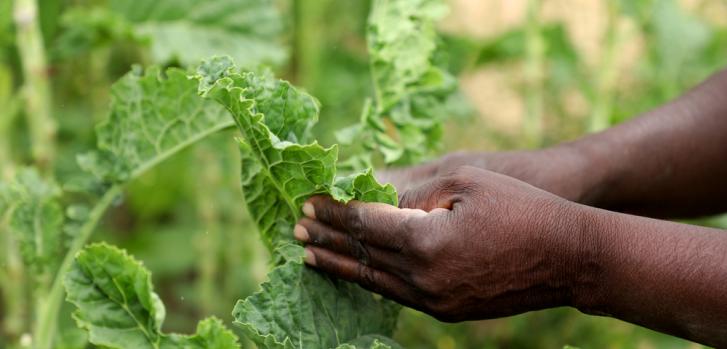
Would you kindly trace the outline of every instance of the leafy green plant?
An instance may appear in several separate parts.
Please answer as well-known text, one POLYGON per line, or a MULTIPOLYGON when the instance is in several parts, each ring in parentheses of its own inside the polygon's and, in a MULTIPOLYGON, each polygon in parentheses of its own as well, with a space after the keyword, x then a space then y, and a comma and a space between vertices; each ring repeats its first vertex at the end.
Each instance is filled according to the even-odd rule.
MULTIPOLYGON (((420 162, 438 149, 444 119, 457 110, 452 101, 462 102, 456 95, 457 85, 456 79, 435 63, 435 56, 438 40, 434 25, 448 10, 442 2, 435 0, 395 1, 378 0, 374 1, 367 27, 367 42, 370 58, 370 68, 374 89, 374 98, 366 100, 360 122, 337 133, 337 140, 342 144, 360 143, 370 150, 380 151, 386 164, 410 164, 420 162)), ((354 168, 370 166, 369 154, 364 153, 349 160, 348 165, 354 168)))
POLYGON ((302 247, 293 243, 292 228, 301 215, 301 208, 305 199, 314 194, 330 194, 337 200, 345 202, 354 199, 396 204, 396 192, 392 186, 378 184, 370 170, 345 177, 336 178, 337 146, 325 148, 310 139, 309 131, 318 117, 318 105, 314 98, 293 88, 289 83, 250 73, 239 73, 229 59, 220 58, 204 63, 198 71, 200 94, 224 105, 233 116, 243 136, 240 142, 242 165, 242 185, 248 208, 274 258, 276 266, 269 275, 269 281, 263 284, 261 291, 239 302, 232 313, 236 321, 255 342, 264 347, 333 347, 356 340, 363 336, 390 335, 395 327, 398 306, 388 301, 379 299, 355 285, 331 279, 305 267, 302 261, 302 247))
POLYGON ((256 0, 177 1, 173 0, 149 1, 121 0, 110 2, 108 7, 88 6, 71 8, 63 17, 64 33, 56 42, 55 53, 59 58, 70 57, 92 50, 124 42, 135 42, 146 48, 151 62, 164 63, 176 61, 186 66, 196 65, 201 59, 217 54, 230 55, 244 67, 254 67, 262 63, 276 65, 286 60, 286 51, 279 41, 282 25, 279 11, 270 1, 256 0))
POLYGON ((63 277, 70 269, 76 255, 89 239, 104 212, 119 196, 124 185, 186 147, 213 133, 233 125, 232 121, 221 107, 200 98, 195 93, 196 85, 183 70, 173 68, 166 71, 163 77, 157 68, 150 68, 146 72, 136 69, 124 77, 112 87, 113 99, 109 119, 97 126, 98 150, 79 156, 78 163, 91 175, 66 186, 102 195, 89 209, 78 205, 69 206, 66 213, 70 219, 64 230, 62 210, 58 198, 61 192, 55 184, 43 181, 33 170, 20 171, 12 183, 3 185, 2 195, 3 209, 11 231, 21 247, 25 263, 30 270, 37 270, 38 280, 33 289, 38 293, 33 337, 35 348, 51 348, 56 331, 56 322, 63 295, 63 277), (56 259, 60 251, 66 253, 62 260, 56 259), (69 241, 62 243, 63 236, 69 236, 69 241))
MULTIPOLYGON (((67 190, 101 196, 90 205, 69 204, 64 220, 61 189, 31 170, 21 170, 12 184, 2 186, 3 209, 21 249, 23 260, 38 276, 34 289, 38 292, 33 339, 36 348, 52 348, 64 285, 68 300, 77 307, 74 317, 81 328, 88 330, 90 343, 113 348, 150 347, 237 347, 236 338, 216 319, 203 320, 194 336, 161 333, 165 309, 152 289, 149 272, 124 252, 108 245, 93 245, 83 248, 108 207, 116 201, 125 185, 194 142, 236 124, 242 135, 239 142, 242 165, 242 186, 248 209, 273 257, 273 268, 259 292, 237 303, 232 314, 247 336, 261 347, 300 347, 385 348, 398 347, 391 339, 400 307, 350 283, 334 280, 302 265, 303 249, 292 240, 292 229, 305 199, 316 194, 327 194, 344 203, 352 199, 396 204, 397 195, 394 187, 377 183, 370 168, 338 177, 338 146, 323 147, 314 140, 309 130, 318 120, 319 106, 316 99, 267 73, 259 74, 237 70, 230 58, 214 58, 201 65, 193 79, 182 69, 135 68, 111 87, 112 102, 110 116, 96 127, 98 150, 78 155, 78 164, 87 173, 64 185, 67 190), (70 236, 70 241, 63 244, 61 236, 70 236), (56 258, 62 250, 66 257, 56 258)), ((436 114, 419 113, 419 108, 439 105, 451 90, 451 80, 444 90, 444 71, 431 65, 436 40, 431 22, 443 8, 433 1, 426 1, 421 9, 409 7, 399 8, 398 2, 376 1, 370 26, 377 29, 381 22, 396 22, 397 17, 411 20, 405 37, 391 37, 375 45, 372 64, 387 71, 373 74, 376 86, 384 91, 377 96, 377 112, 357 131, 383 140, 385 130, 378 128, 386 111, 400 116, 397 127, 419 144, 434 145, 441 121, 426 120, 436 114), (395 62, 407 51, 424 51, 413 64, 401 66, 395 62), (399 46, 401 39, 416 42, 412 47, 399 46)), ((121 27, 111 31, 132 37, 120 21, 110 21, 121 27)), ((378 147, 388 162, 393 161, 388 148, 378 147)), ((411 144, 402 139, 399 158, 408 154, 403 147, 411 144)), ((380 35, 398 28, 379 27, 380 35)), ((407 155, 408 162, 425 154, 407 155)))
POLYGON ((165 315, 165 308, 158 295, 154 293, 149 271, 139 262, 135 260, 124 251, 100 242, 88 246, 78 253, 72 266, 65 278, 65 287, 68 293, 68 300, 78 308, 73 315, 78 325, 89 332, 89 341, 94 344, 112 348, 191 348, 230 349, 239 348, 237 337, 225 327, 220 320, 213 317, 201 321, 198 325, 196 335, 165 334, 160 331, 165 315))

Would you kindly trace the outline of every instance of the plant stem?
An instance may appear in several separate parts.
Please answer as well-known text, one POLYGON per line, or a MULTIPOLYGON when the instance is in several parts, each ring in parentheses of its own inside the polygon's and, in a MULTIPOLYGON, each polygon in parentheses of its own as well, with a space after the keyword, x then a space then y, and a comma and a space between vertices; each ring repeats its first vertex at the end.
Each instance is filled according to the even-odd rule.
POLYGON ((525 88, 526 112, 523 128, 524 134, 529 146, 536 147, 540 145, 542 139, 543 127, 543 92, 545 44, 542 36, 539 15, 541 4, 541 0, 529 0, 527 5, 526 42, 526 50, 525 75, 526 84, 525 88))
POLYGON ((618 31, 618 22, 619 6, 617 2, 608 2, 608 20, 605 38, 605 47, 600 66, 597 70, 598 74, 593 99, 592 111, 588 121, 588 132, 596 132, 602 130, 610 126, 610 119, 612 110, 614 94, 614 87, 617 74, 616 54, 621 46, 622 38, 618 31))
POLYGON ((315 91, 316 86, 320 78, 320 70, 322 57, 325 52, 323 45, 324 40, 325 26, 320 25, 325 19, 325 11, 328 6, 328 1, 318 0, 320 1, 295 1, 293 5, 295 26, 294 47, 295 52, 293 61, 296 83, 311 91, 315 91))
POLYGON ((52 103, 45 50, 37 12, 37 4, 35 0, 15 0, 14 7, 14 18, 16 26, 16 36, 18 51, 23 68, 24 84, 23 91, 25 102, 25 114, 28 119, 32 141, 32 152, 34 160, 38 167, 44 170, 51 170, 55 152, 55 145, 56 125, 51 114, 52 103))
MULTIPOLYGON (((27 316, 26 312, 27 306, 26 287, 24 267, 20 259, 12 234, 6 229, 2 229, 1 233, 4 237, 4 247, 6 251, 5 259, 6 267, 3 272, 2 285, 0 285, 4 299, 5 313, 3 316, 4 334, 9 337, 17 339, 26 329, 27 324, 26 322, 27 316)), ((2 218, 3 227, 7 227, 7 217, 2 218)))
POLYGON ((0 63, 0 105, 4 106, 0 110, 0 169, 0 180, 9 180, 14 177, 15 169, 15 165, 13 161, 13 154, 10 148, 11 129, 19 108, 18 97, 13 92, 13 81, 10 69, 4 64, 0 63))
POLYGON ((121 184, 112 185, 96 204, 90 213, 88 219, 76 235, 57 272, 51 288, 45 301, 41 303, 37 312, 36 324, 34 328, 34 347, 38 349, 48 349, 52 348, 53 340, 56 330, 58 312, 59 312, 63 294, 63 279, 70 268, 76 255, 87 242, 104 213, 114 200, 121 192, 121 184))
POLYGON ((213 189, 221 183, 221 171, 219 163, 215 155, 208 147, 200 146, 196 151, 200 172, 198 176, 201 182, 197 191, 197 210, 204 229, 197 238, 197 244, 200 255, 197 265, 199 274, 196 287, 199 294, 201 312, 206 314, 215 313, 216 300, 220 299, 215 280, 219 270, 218 262, 220 239, 219 215, 213 189))

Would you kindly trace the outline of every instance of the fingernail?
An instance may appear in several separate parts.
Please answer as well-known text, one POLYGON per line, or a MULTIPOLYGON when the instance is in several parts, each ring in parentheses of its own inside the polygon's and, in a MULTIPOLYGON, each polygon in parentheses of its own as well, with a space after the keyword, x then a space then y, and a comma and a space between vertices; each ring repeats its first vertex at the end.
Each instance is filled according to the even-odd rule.
POLYGON ((308 202, 305 202, 303 205, 302 210, 305 216, 309 217, 310 218, 315 219, 315 212, 314 208, 312 204, 308 202))
POLYGON ((309 239, 309 235, 306 228, 299 224, 294 225, 294 237, 298 240, 303 242, 307 242, 309 239))
POLYGON ((310 249, 306 248, 305 251, 305 263, 310 265, 315 266, 316 264, 316 259, 314 254, 313 253, 310 249))

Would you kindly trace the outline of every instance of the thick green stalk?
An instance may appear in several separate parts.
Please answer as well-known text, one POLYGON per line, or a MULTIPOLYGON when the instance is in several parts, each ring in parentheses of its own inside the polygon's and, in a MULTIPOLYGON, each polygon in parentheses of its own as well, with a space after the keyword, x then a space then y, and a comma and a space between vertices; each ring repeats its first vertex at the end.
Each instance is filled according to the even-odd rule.
POLYGON ((23 94, 25 101, 25 114, 28 120, 32 142, 32 154, 37 166, 42 169, 47 170, 51 169, 55 153, 55 145, 56 125, 51 114, 52 103, 50 86, 47 72, 46 55, 38 17, 36 0, 15 0, 14 7, 14 18, 16 26, 17 46, 23 70, 24 83, 23 94))
POLYGON ((216 277, 219 271, 219 248, 221 239, 220 234, 220 219, 213 189, 218 187, 221 181, 221 169, 214 152, 207 147, 199 146, 196 153, 200 171, 197 176, 200 181, 198 186, 196 203, 199 217, 203 225, 203 229, 197 238, 197 247, 200 255, 197 264, 199 277, 196 286, 199 296, 201 312, 207 314, 216 313, 215 305, 220 297, 219 289, 216 284, 216 277))
POLYGON ((76 235, 57 272, 49 293, 45 300, 36 311, 37 315, 33 338, 35 349, 48 349, 52 348, 53 340, 55 335, 57 323, 57 318, 64 292, 63 287, 63 281, 64 277, 70 268, 76 255, 87 242, 104 213, 121 192, 121 185, 117 184, 109 188, 97 203, 91 211, 88 219, 76 235))
MULTIPOLYGON (((27 304, 25 274, 24 268, 17 250, 17 246, 12 236, 6 228, 0 231, 4 238, 5 258, 4 262, 5 266, 0 279, 0 287, 4 299, 3 330, 6 335, 15 339, 19 338, 22 333, 27 330, 27 304)), ((5 218, 2 220, 3 225, 7 226, 5 218)))
POLYGON ((608 2, 608 21, 605 36, 605 46, 601 61, 597 73, 596 87, 594 91, 592 110, 591 114, 588 120, 588 132, 596 132, 602 130, 610 126, 610 118, 613 107, 613 100, 615 91, 614 87, 617 76, 617 63, 616 54, 619 50, 623 41, 622 35, 618 33, 618 21, 620 12, 618 2, 608 2))
POLYGON ((295 27, 294 42, 293 68, 296 84, 300 85, 312 91, 314 91, 320 77, 320 72, 321 62, 325 53, 323 47, 325 40, 326 26, 320 24, 325 22, 325 11, 328 6, 329 1, 321 0, 317 1, 293 1, 295 27))
POLYGON ((10 147, 10 143, 11 129, 19 108, 18 96, 13 92, 13 80, 11 70, 5 65, 0 62, 0 106, 3 106, 0 109, 0 180, 10 180, 14 177, 15 169, 15 165, 13 159, 13 154, 10 147))
POLYGON ((529 0, 527 5, 526 32, 526 58, 524 74, 525 74, 525 93, 526 113, 523 125, 523 130, 528 146, 539 147, 542 140, 543 126, 543 83, 545 75, 544 67, 545 49, 545 43, 543 37, 539 18, 539 14, 541 6, 541 0, 529 0))

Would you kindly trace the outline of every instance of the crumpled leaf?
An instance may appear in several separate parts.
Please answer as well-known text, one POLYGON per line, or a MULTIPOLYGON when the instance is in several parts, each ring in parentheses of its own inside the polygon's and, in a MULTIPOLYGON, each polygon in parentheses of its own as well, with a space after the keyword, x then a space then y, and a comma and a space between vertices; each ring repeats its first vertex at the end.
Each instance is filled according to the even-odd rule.
POLYGON ((400 349, 403 347, 389 338, 373 335, 366 335, 357 338, 347 343, 340 345, 336 349, 400 349))
POLYGON ((302 249, 292 237, 293 226, 299 218, 302 205, 307 198, 315 194, 331 194, 335 199, 346 202, 352 199, 380 201, 396 205, 397 196, 393 186, 376 183, 371 170, 336 180, 337 146, 326 148, 310 140, 309 130, 318 118, 318 104, 314 98, 294 88, 287 82, 273 79, 269 76, 238 72, 229 58, 219 57, 206 62, 198 69, 199 92, 204 96, 215 100, 225 106, 234 117, 241 132, 240 146, 242 162, 242 187, 250 215, 255 221, 277 265, 260 291, 237 304, 233 313, 237 324, 243 328, 248 336, 262 348, 332 348, 364 335, 392 335, 399 307, 390 301, 379 299, 356 285, 326 277, 304 266, 302 249))
POLYGON ((187 78, 187 74, 183 70, 172 68, 163 73, 156 67, 152 67, 143 72, 138 68, 127 74, 111 87, 112 99, 110 117, 97 126, 97 139, 99 151, 80 155, 78 160, 81 167, 104 181, 113 182, 123 182, 135 177, 189 145, 213 133, 233 125, 232 121, 226 111, 217 104, 199 97, 196 93, 196 82, 187 78))
POLYGON ((93 48, 126 41, 148 45, 151 59, 158 64, 166 64, 176 60, 186 66, 196 65, 204 58, 214 55, 231 55, 242 67, 253 68, 262 64, 280 65, 285 61, 287 53, 280 41, 283 25, 281 16, 274 2, 267 0, 115 0, 108 2, 108 7, 75 7, 64 16, 64 25, 66 29, 58 40, 55 51, 60 57, 67 57, 93 48))
POLYGON ((51 275, 57 267, 62 250, 61 239, 63 232, 64 215, 59 200, 61 192, 57 184, 50 180, 43 179, 35 168, 24 168, 19 170, 12 182, 3 184, 0 190, 0 212, 8 215, 8 227, 18 244, 24 264, 29 267, 37 281, 49 283, 51 275))
POLYGON ((438 40, 434 23, 447 12, 446 6, 438 0, 390 1, 376 0, 373 4, 367 27, 367 40, 375 94, 374 100, 366 102, 358 127, 347 128, 338 133, 338 139, 355 139, 357 143, 374 145, 372 149, 381 153, 386 164, 410 164, 422 161, 437 149, 443 120, 454 113, 448 106, 448 99, 457 98, 457 82, 450 74, 436 65, 434 61, 438 40))
POLYGON ((205 348, 216 349, 239 348, 236 336, 223 326, 221 321, 215 318, 209 318, 200 322, 194 335, 165 334, 160 331, 165 315, 165 308, 158 296, 153 290, 149 271, 139 262, 120 249, 103 243, 89 245, 79 252, 71 269, 64 280, 68 301, 74 304, 77 308, 73 315, 79 327, 88 331, 91 344, 112 348, 126 349, 163 348, 205 348))
MULTIPOLYGON (((356 285, 344 281, 333 279, 305 266, 301 262, 292 261, 275 268, 268 276, 269 280, 261 285, 261 290, 252 296, 238 302, 233 311, 236 324, 243 328, 248 337, 264 348, 334 348, 341 344, 368 334, 379 334, 390 335, 397 322, 398 307, 382 302, 356 285)), ((360 348, 369 347, 364 345, 355 345, 360 348)))
POLYGON ((317 120, 319 111, 317 101, 309 95, 294 88, 287 82, 274 79, 268 75, 259 75, 247 72, 237 73, 231 60, 227 57, 219 57, 206 62, 200 66, 197 77, 200 83, 200 93, 223 104, 234 117, 243 136, 240 142, 242 165, 242 185, 248 209, 255 220, 271 252, 284 243, 293 242, 292 227, 300 216, 300 207, 310 195, 327 193, 344 202, 353 199, 356 194, 370 198, 378 197, 384 202, 396 204, 395 190, 390 185, 382 186, 376 182, 370 170, 345 180, 335 180, 337 155, 337 145, 326 148, 310 140, 310 129, 317 120))

